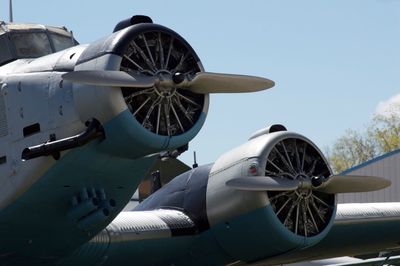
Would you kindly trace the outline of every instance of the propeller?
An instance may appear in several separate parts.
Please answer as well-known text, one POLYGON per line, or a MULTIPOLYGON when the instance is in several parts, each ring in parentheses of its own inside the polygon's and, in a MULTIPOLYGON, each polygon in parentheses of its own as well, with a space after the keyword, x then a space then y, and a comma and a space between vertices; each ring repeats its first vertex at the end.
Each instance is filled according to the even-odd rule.
POLYGON ((364 192, 375 191, 383 189, 391 185, 391 181, 381 177, 369 176, 347 175, 334 175, 326 180, 316 181, 316 180, 324 178, 318 177, 314 177, 311 181, 316 190, 321 192, 334 194, 339 193, 345 193, 364 192))
POLYGON ((216 93, 231 93, 254 92, 270 88, 274 86, 274 82, 268 79, 259 77, 243 75, 228 74, 204 72, 199 72, 195 75, 191 77, 177 72, 173 75, 166 73, 160 73, 156 76, 136 75, 131 75, 123 71, 93 70, 83 70, 81 71, 75 71, 67 73, 62 76, 63 79, 71 82, 99 86, 125 87, 138 88, 149 88, 154 86, 161 89, 166 88, 182 88, 199 94, 216 93))
POLYGON ((266 176, 249 176, 245 177, 235 178, 227 181, 226 184, 228 186, 239 190, 258 191, 289 191, 296 190, 299 185, 299 181, 279 178, 275 178, 266 176))
POLYGON ((331 194, 342 193, 365 192, 380 190, 391 185, 391 181, 380 177, 368 176, 346 175, 333 175, 326 179, 323 177, 314 177, 310 179, 298 179, 294 180, 265 176, 251 176, 236 178, 230 180, 226 182, 226 186, 240 190, 255 191, 293 191, 299 189, 311 189, 322 192, 331 194))
POLYGON ((142 75, 134 77, 123 71, 83 70, 81 71, 75 71, 64 74, 62 76, 63 79, 71 82, 90 85, 103 86, 128 87, 143 88, 148 88, 154 86, 155 78, 151 76, 142 75))

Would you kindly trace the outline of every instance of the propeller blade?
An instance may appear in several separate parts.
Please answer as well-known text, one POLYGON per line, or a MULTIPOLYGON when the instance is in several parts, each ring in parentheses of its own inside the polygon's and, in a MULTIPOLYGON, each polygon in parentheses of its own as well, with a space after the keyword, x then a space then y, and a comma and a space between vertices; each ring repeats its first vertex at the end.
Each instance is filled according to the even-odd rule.
POLYGON ((100 86, 123 87, 148 88, 153 87, 155 83, 156 79, 155 77, 140 75, 134 77, 127 73, 123 71, 116 71, 94 70, 84 70, 80 71, 75 71, 67 73, 61 76, 63 79, 71 82, 84 84, 100 86))
POLYGON ((235 178, 226 182, 226 186, 240 190, 253 191, 289 191, 296 190, 299 185, 299 181, 279 178, 274 178, 266 176, 248 176, 246 177, 235 178))
POLYGON ((200 72, 195 75, 193 79, 189 81, 187 85, 187 89, 195 93, 203 94, 212 93, 233 93, 254 92, 263 90, 268 89, 274 86, 275 84, 273 81, 265 78, 243 75, 228 74, 216 73, 204 72, 200 72))
POLYGON ((334 194, 341 193, 367 192, 372 191, 380 190, 387 187, 391 185, 391 181, 384 178, 372 176, 343 175, 333 175, 319 187, 316 187, 313 189, 321 192, 334 194))
POLYGON ((149 88, 154 86, 182 88, 199 94, 218 93, 231 93, 254 92, 268 89, 274 86, 274 81, 267 79, 253 76, 229 74, 202 72, 197 73, 191 80, 184 77, 179 81, 174 80, 173 77, 163 76, 163 77, 140 75, 133 76, 123 71, 97 70, 83 70, 81 71, 73 71, 62 75, 63 79, 71 82, 99 86, 124 87, 143 88, 149 88))

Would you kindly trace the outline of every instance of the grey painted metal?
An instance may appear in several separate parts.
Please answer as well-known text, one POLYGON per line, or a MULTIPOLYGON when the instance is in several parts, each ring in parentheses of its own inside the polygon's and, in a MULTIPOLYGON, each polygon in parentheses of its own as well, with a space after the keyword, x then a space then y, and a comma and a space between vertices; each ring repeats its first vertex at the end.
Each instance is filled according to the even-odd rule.
POLYGON ((382 221, 391 220, 400 220, 400 202, 394 202, 390 203, 354 203, 338 204, 335 220, 335 224, 344 224, 342 223, 351 224, 358 224, 362 222, 382 221))
POLYGON ((326 266, 331 265, 331 266, 340 264, 345 263, 357 263, 362 261, 363 260, 351 257, 339 257, 337 258, 328 259, 322 260, 318 260, 306 262, 293 263, 289 264, 282 264, 279 266, 326 266))
POLYGON ((227 186, 240 190, 257 191, 292 191, 298 189, 300 182, 297 180, 291 180, 279 178, 275 178, 266 176, 248 176, 246 177, 241 177, 228 180, 226 183, 227 186))
POLYGON ((267 205, 269 202, 266 192, 257 192, 239 191, 225 185, 230 179, 247 176, 247 169, 252 165, 257 166, 257 175, 262 175, 265 169, 261 165, 260 159, 265 152, 264 149, 272 139, 272 135, 264 135, 251 140, 219 157, 212 168, 209 179, 207 189, 207 213, 209 222, 211 226, 231 218, 267 205))
POLYGON ((155 77, 151 77, 143 75, 137 75, 133 76, 123 71, 116 71, 108 70, 110 71, 100 70, 95 71, 91 70, 83 70, 81 71, 75 71, 64 74, 62 79, 77 83, 100 86, 126 87, 139 88, 149 88, 154 86, 155 81, 155 77))
MULTIPOLYGON (((191 228, 195 227, 193 221, 186 215, 182 212, 177 210, 153 210, 155 211, 122 212, 114 219, 112 223, 107 226, 106 230, 110 236, 109 241, 111 243, 117 243, 123 241, 134 241, 148 239, 173 237, 171 230, 191 228)), ((95 238, 91 241, 97 241, 95 238)))
MULTIPOLYGON (((0 90, 0 137, 3 137, 7 135, 8 133, 8 126, 6 114, 6 108, 4 96, 0 90)), ((0 87, 1 89, 2 85, 0 82, 0 87)))
MULTIPOLYGON (((17 198, 44 174, 55 162, 53 158, 41 158, 25 162, 21 160, 22 150, 29 146, 47 141, 52 133, 58 138, 64 138, 81 132, 85 126, 79 120, 78 115, 73 105, 73 97, 71 84, 61 82, 61 72, 43 72, 29 73, 28 69, 18 68, 26 64, 29 60, 18 60, 0 68, 1 93, 4 98, 6 110, 4 114, 7 120, 8 134, 0 137, 0 149, 7 157, 7 163, 0 165, 0 208, 4 207, 17 198), (25 137, 22 129, 36 123, 40 124, 40 131, 25 137), (17 69, 22 72, 12 74, 17 69)), ((55 59, 54 55, 39 60, 48 66, 55 59)), ((31 65, 35 65, 35 60, 30 59, 31 65)), ((63 57, 63 51, 55 55, 63 57)))
POLYGON ((363 260, 351 257, 341 257, 329 259, 312 261, 308 262, 295 263, 291 264, 285 264, 285 266, 372 266, 395 265, 399 265, 400 261, 400 256, 391 256, 387 257, 383 257, 368 259, 363 260))
POLYGON ((195 75, 192 79, 187 81, 187 84, 183 83, 182 86, 187 87, 190 91, 203 94, 206 93, 232 93, 253 92, 271 88, 276 84, 271 80, 254 76, 240 75, 226 74, 218 73, 202 72, 195 75))
POLYGON ((375 191, 383 189, 390 186, 391 181, 383 178, 382 177, 378 177, 367 175, 360 176, 356 175, 333 175, 325 182, 320 186, 316 188, 319 191, 327 193, 345 193, 364 192, 375 191))
POLYGON ((391 186, 387 188, 380 191, 360 193, 356 193, 342 194, 338 196, 338 203, 357 203, 380 202, 400 202, 400 150, 397 150, 372 160, 354 168, 348 170, 343 174, 354 175, 371 175, 380 177, 384 177, 392 182, 391 186))
MULTIPOLYGON (((6 163, 0 165, 0 208, 4 207, 16 199, 41 177, 55 162, 53 158, 41 158, 25 162, 21 161, 21 154, 23 149, 29 146, 46 142, 52 133, 57 138, 64 138, 79 133, 86 127, 79 121, 79 117, 73 102, 72 84, 61 81, 61 75, 65 71, 72 71, 80 54, 87 46, 77 46, 62 51, 38 58, 16 60, 0 67, 0 144, 1 156, 6 156, 6 163), (30 135, 23 135, 23 128, 38 123, 40 131, 30 135)), ((69 37, 70 33, 63 28, 48 27, 37 24, 10 24, 2 23, 0 29, 0 44, 3 45, 3 37, 8 39, 7 33, 11 31, 21 31, 38 30, 42 31, 48 28, 69 37)), ((0 55, 0 60, 14 59, 12 57, 7 58, 0 55)))
MULTIPOLYGON (((302 140, 308 143, 318 152, 322 154, 316 146, 308 139, 296 133, 281 131, 257 136, 240 146, 224 154, 217 160, 212 168, 207 189, 207 208, 208 218, 211 225, 216 224, 225 220, 245 213, 260 207, 266 206, 269 202, 267 194, 260 191, 241 191, 225 185, 230 180, 247 176, 265 175, 268 155, 277 143, 285 139, 294 138, 302 140), (250 169, 252 169, 252 173, 249 173, 250 169)), ((325 158, 324 159, 327 166, 325 158)))
POLYGON ((369 259, 363 260, 359 262, 351 262, 335 264, 331 264, 328 266, 373 266, 377 265, 381 266, 388 265, 388 266, 392 265, 399 265, 400 261, 400 256, 390 256, 386 257, 382 257, 369 259))
POLYGON ((393 203, 358 203, 338 204, 334 224, 328 236, 319 243, 313 246, 303 250, 298 250, 278 256, 261 260, 249 265, 279 265, 283 263, 287 263, 299 261, 309 261, 328 258, 369 253, 376 253, 385 250, 389 250, 398 249, 398 225, 400 221, 400 201, 393 203))
POLYGON ((240 190, 257 191, 292 191, 300 188, 307 189, 311 189, 330 194, 345 193, 358 192, 373 191, 380 190, 389 186, 390 186, 391 182, 383 178, 370 176, 340 175, 332 175, 325 181, 324 177, 321 185, 314 186, 311 179, 310 180, 302 179, 298 180, 277 178, 278 177, 260 176, 250 176, 231 179, 226 182, 227 186, 240 190))
POLYGON ((86 70, 81 71, 76 71, 68 73, 62 77, 66 80, 77 83, 100 86, 125 87, 130 87, 134 90, 137 88, 150 88, 155 86, 160 90, 165 90, 169 88, 179 89, 180 88, 200 94, 215 93, 233 93, 252 92, 270 88, 274 86, 274 82, 264 78, 252 76, 228 74, 204 72, 199 72, 192 77, 184 76, 182 81, 175 81, 173 74, 161 72, 166 70, 160 70, 152 76, 141 74, 131 75, 124 71, 86 70))
POLYGON ((275 124, 268 127, 264 128, 263 128, 253 133, 249 138, 249 140, 257 137, 263 135, 275 132, 282 131, 287 131, 286 127, 280 124, 275 124))
MULTIPOLYGON (((99 87, 95 86, 91 86, 83 84, 73 83, 73 88, 75 104, 79 112, 81 121, 84 122, 95 116, 102 124, 108 121, 128 108, 122 95, 120 88, 103 86, 99 87), (90 104, 95 102, 98 104, 90 104)), ((75 66, 75 71, 88 70, 115 70, 119 69, 122 59, 120 56, 112 54, 107 54, 102 56, 75 66)))

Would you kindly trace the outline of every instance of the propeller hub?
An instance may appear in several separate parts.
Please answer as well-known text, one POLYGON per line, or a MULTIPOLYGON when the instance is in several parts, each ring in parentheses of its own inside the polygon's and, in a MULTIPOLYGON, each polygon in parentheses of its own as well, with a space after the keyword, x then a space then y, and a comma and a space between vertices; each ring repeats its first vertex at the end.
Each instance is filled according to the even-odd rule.
POLYGON ((185 79, 185 75, 179 72, 175 73, 172 77, 172 79, 175 84, 179 84, 182 83, 185 79))
POLYGON ((310 178, 304 175, 300 174, 295 179, 299 181, 299 185, 297 190, 296 191, 297 196, 304 199, 305 198, 309 198, 312 194, 312 184, 310 178))
POLYGON ((325 179, 323 176, 315 176, 311 178, 311 180, 312 186, 316 188, 322 185, 325 179))
POLYGON ((155 90, 158 95, 163 98, 170 98, 175 95, 176 89, 175 84, 173 81, 173 76, 170 71, 162 69, 156 72, 155 75, 157 79, 155 83, 155 90))

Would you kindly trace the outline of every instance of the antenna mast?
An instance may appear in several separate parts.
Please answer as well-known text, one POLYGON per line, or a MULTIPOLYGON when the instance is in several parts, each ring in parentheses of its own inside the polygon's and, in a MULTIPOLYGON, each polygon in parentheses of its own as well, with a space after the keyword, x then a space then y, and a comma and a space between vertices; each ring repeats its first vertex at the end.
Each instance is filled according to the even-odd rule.
POLYGON ((12 22, 13 22, 13 15, 12 4, 12 0, 9 0, 9 21, 12 22))
POLYGON ((196 151, 193 152, 194 158, 194 164, 192 166, 193 169, 198 167, 198 166, 196 158, 196 151))

